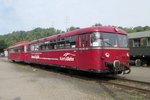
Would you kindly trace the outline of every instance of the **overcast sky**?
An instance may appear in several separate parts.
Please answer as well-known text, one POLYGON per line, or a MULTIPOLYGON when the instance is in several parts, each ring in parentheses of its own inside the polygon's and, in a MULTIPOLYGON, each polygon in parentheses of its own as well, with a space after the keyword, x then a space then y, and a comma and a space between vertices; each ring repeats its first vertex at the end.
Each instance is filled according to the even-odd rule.
POLYGON ((0 0, 0 34, 6 34, 13 31, 22 30, 31 30, 37 27, 47 28, 52 26, 58 29, 64 30, 69 26, 88 27, 93 25, 96 23, 100 23, 104 25, 113 25, 127 27, 141 26, 150 25, 150 0, 0 0))

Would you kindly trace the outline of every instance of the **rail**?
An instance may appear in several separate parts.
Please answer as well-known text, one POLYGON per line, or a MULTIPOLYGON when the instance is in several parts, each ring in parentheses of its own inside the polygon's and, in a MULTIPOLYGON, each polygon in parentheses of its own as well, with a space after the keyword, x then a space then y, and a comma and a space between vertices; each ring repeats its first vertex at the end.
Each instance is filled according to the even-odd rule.
POLYGON ((144 82, 135 80, 120 78, 121 77, 114 79, 116 80, 111 80, 107 81, 103 80, 100 82, 110 85, 114 85, 118 87, 130 89, 134 90, 132 89, 145 93, 150 93, 150 83, 148 82, 144 82))

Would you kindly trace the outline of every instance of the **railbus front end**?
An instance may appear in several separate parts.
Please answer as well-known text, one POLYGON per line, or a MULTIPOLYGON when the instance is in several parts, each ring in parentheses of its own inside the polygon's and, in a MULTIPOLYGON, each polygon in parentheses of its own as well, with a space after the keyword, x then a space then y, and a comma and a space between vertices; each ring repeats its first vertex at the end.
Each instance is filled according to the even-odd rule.
POLYGON ((102 73, 112 73, 119 74, 121 73, 126 74, 130 73, 129 60, 129 50, 128 46, 127 35, 124 33, 120 33, 117 31, 112 32, 108 32, 104 31, 106 32, 94 32, 90 34, 90 41, 92 58, 92 65, 94 65, 98 67, 99 65, 99 70, 96 70, 102 73), (99 59, 99 63, 98 61, 97 59, 99 59), (99 57, 96 56, 99 55, 99 57))

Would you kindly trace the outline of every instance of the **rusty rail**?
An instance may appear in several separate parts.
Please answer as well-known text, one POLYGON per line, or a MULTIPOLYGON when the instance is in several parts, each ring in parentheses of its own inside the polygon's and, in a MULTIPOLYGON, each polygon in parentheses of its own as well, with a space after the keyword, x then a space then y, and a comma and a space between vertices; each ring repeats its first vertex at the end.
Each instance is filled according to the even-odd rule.
POLYGON ((116 87, 120 87, 130 89, 134 90, 132 89, 145 93, 150 93, 150 88, 149 89, 145 89, 141 87, 137 87, 133 86, 120 83, 117 83, 118 80, 118 82, 120 81, 124 82, 122 81, 127 82, 131 82, 133 84, 134 83, 140 85, 144 85, 142 86, 147 85, 149 88, 150 86, 150 83, 148 82, 146 82, 134 80, 117 77, 113 77, 117 79, 113 80, 111 80, 107 81, 103 80, 100 82, 110 85, 115 85, 116 87))

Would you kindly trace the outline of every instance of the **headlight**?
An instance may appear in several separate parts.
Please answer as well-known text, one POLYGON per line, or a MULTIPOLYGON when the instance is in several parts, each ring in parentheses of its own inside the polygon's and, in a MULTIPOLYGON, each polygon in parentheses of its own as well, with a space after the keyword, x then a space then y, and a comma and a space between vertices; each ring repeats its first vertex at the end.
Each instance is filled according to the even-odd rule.
POLYGON ((109 53, 105 53, 105 55, 108 59, 110 56, 110 54, 109 53))
POLYGON ((129 57, 129 53, 127 51, 126 56, 129 57))

